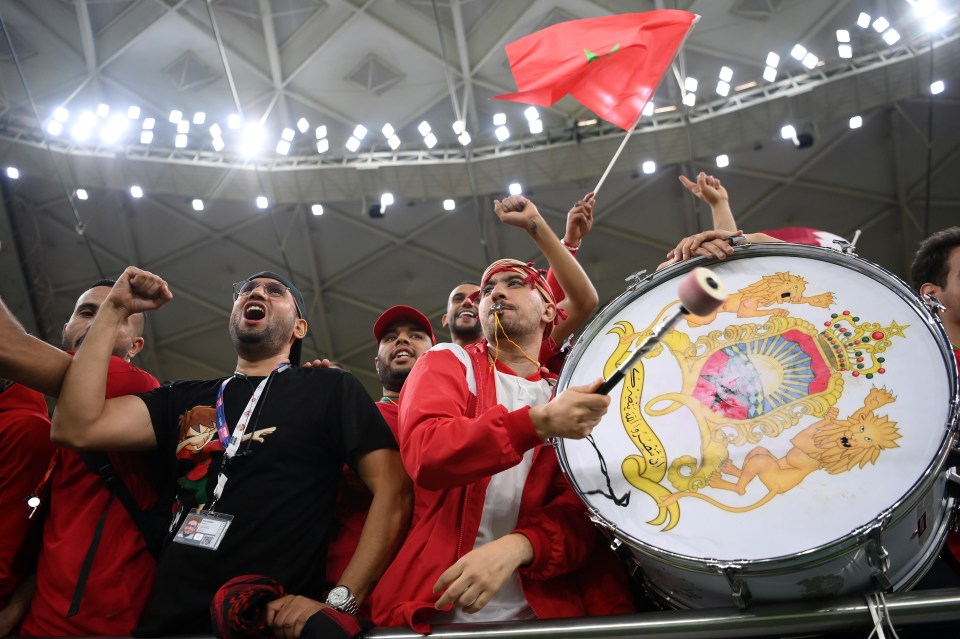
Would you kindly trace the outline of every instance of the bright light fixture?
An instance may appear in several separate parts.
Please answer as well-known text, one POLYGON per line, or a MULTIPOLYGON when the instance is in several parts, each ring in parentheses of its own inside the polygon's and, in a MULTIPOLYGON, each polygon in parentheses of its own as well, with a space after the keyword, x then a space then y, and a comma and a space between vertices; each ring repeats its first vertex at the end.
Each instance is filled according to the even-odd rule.
POLYGON ((281 139, 285 141, 289 142, 293 140, 295 135, 295 131, 290 128, 284 128, 281 133, 281 139))
POLYGON ((533 120, 529 121, 529 129, 531 134, 537 134, 542 133, 543 129, 543 124, 542 120, 536 119, 538 120, 533 120))
POLYGON ((46 129, 49 134, 54 135, 61 135, 63 128, 63 123, 57 120, 50 120, 47 125, 46 129))
POLYGON ((185 134, 189 132, 190 126, 190 122, 185 119, 181 119, 177 124, 177 132, 181 134, 185 134))
POLYGON ((539 111, 535 106, 531 106, 524 110, 524 115, 528 121, 532 121, 540 119, 539 111))
POLYGON ((465 132, 465 123, 461 120, 456 120, 452 125, 453 131, 459 135, 465 132))
POLYGON ((359 124, 354 128, 353 136, 359 140, 363 140, 367 133, 367 128, 361 124, 359 124))
POLYGON ((447 211, 451 211, 455 210, 456 206, 454 199, 444 199, 443 202, 443 208, 447 211))
POLYGON ((772 66, 767 66, 764 71, 762 76, 765 81, 770 82, 775 81, 777 74, 777 69, 772 66))
POLYGON ((327 137, 327 129, 326 125, 322 125, 317 127, 315 131, 315 136, 318 140, 323 139, 327 137))
POLYGON ((297 128, 301 133, 305 133, 309 128, 310 126, 308 121, 305 117, 301 117, 297 123, 297 128))
POLYGON ((836 31, 836 38, 838 43, 850 43, 850 35, 849 31, 845 29, 841 29, 836 31))
POLYGON ((10 179, 15 180, 19 179, 20 175, 19 170, 15 167, 11 166, 6 168, 6 174, 10 179))
POLYGON ((188 139, 186 134, 178 134, 175 138, 175 148, 186 148, 188 139))
POLYGON ((730 162, 728 155, 722 154, 716 157, 716 166, 720 168, 724 168, 728 166, 730 162))
POLYGON ((384 208, 393 205, 395 201, 393 194, 389 192, 384 192, 381 196, 380 200, 381 208, 384 208))
POLYGON ((498 127, 506 125, 506 117, 505 113, 501 113, 497 113, 493 115, 493 124, 498 127))
POLYGON ((522 187, 520 183, 511 183, 508 187, 508 192, 512 195, 520 195, 522 192, 522 187))
POLYGON ((385 123, 382 128, 382 132, 384 137, 389 139, 391 137, 395 135, 395 131, 393 127, 390 123, 385 123))
POLYGON ((922 18, 929 15, 936 10, 936 4, 935 0, 907 0, 913 7, 916 14, 922 18))
POLYGON ((460 142, 462 146, 466 146, 470 144, 472 140, 471 136, 468 132, 464 130, 458 137, 458 141, 460 142))
POLYGON ((643 116, 650 116, 654 114, 655 106, 653 101, 649 101, 643 108, 642 113, 643 116))
POLYGON ((152 143, 154 135, 153 131, 147 130, 141 132, 140 137, 140 143, 145 145, 152 143))
POLYGON ((807 53, 807 49, 800 44, 796 44, 791 50, 790 54, 794 58, 799 61, 801 61, 807 53))
POLYGON ((795 128, 793 125, 785 125, 781 130, 781 139, 794 139, 798 136, 795 128))
POLYGON ((253 123, 248 125, 244 128, 240 148, 242 155, 253 155, 259 152, 264 136, 264 131, 261 125, 257 123, 253 123))
POLYGON ((927 18, 924 22, 924 27, 927 32, 936 32, 942 28, 951 20, 951 16, 943 12, 938 11, 927 18))
POLYGON ((849 123, 849 127, 852 129, 856 129, 861 127, 863 122, 861 116, 857 115, 850 118, 849 123))
POLYGON ((209 127, 209 132, 211 137, 215 138, 222 137, 222 130, 218 123, 215 123, 209 127))
POLYGON ((322 204, 315 204, 311 206, 311 211, 313 215, 318 216, 323 215, 324 210, 322 204))
POLYGON ((113 115, 101 131, 101 138, 108 143, 114 143, 119 140, 128 125, 128 121, 123 115, 113 115))
POLYGON ((205 123, 206 116, 205 112, 196 112, 193 116, 192 120, 193 124, 197 125, 201 125, 205 123))
POLYGON ((291 147, 291 143, 286 140, 279 140, 275 149, 277 154, 283 155, 287 155, 289 152, 291 147))
POLYGON ((642 170, 644 174, 653 174, 656 170, 656 166, 655 162, 651 160, 647 160, 642 163, 642 170))
POLYGON ((90 138, 91 131, 89 127, 85 127, 80 124, 76 124, 71 129, 71 136, 77 141, 81 142, 85 141, 90 138))
POLYGON ((256 198, 256 206, 260 209, 265 209, 269 206, 269 202, 267 197, 261 195, 256 198))
POLYGON ((874 30, 880 33, 884 32, 890 25, 889 21, 883 17, 879 17, 872 23, 874 30))
POLYGON ((722 80, 718 82, 716 89, 716 93, 722 96, 728 96, 730 89, 730 84, 722 80))
POLYGON ((728 83, 731 82, 733 74, 733 70, 727 66, 723 66, 720 71, 719 76, 720 80, 728 83))
POLYGON ((853 56, 852 52, 852 48, 850 44, 838 44, 838 53, 839 57, 845 59, 849 59, 853 56))
POLYGON ((242 121, 241 117, 237 114, 230 114, 227 118, 227 124, 228 128, 235 130, 240 128, 242 125, 242 121))
POLYGON ((69 116, 69 112, 65 107, 59 107, 54 110, 53 117, 56 120, 62 123, 64 123, 68 120, 69 116))
POLYGON ((696 102, 696 94, 692 92, 688 92, 683 98, 683 104, 690 107, 694 106, 696 102))
POLYGON ((347 141, 345 145, 348 150, 352 152, 356 152, 359 148, 360 144, 360 140, 353 136, 351 136, 347 141))
POLYGON ((204 211, 204 202, 200 199, 193 199, 191 204, 194 211, 204 211))
POLYGON ((870 24, 871 20, 871 16, 867 13, 861 12, 858 17, 857 21, 857 25, 862 28, 867 28, 870 24))
POLYGON ((388 138, 388 146, 392 149, 390 150, 395 150, 401 145, 401 141, 398 136, 394 134, 388 138))
POLYGON ((433 132, 428 132, 424 137, 424 141, 427 147, 432 149, 436 145, 438 140, 433 132))
POLYGON ((84 201, 88 199, 88 193, 84 188, 79 188, 75 190, 75 195, 77 199, 84 201))
POLYGON ((418 130, 421 135, 425 137, 431 132, 431 128, 430 124, 426 121, 422 121, 418 126, 418 130))
POLYGON ((318 153, 324 153, 329 150, 329 141, 325 138, 318 140, 317 145, 317 149, 318 153))
POLYGON ((144 118, 142 125, 143 130, 153 130, 155 123, 155 119, 151 117, 152 118, 144 118))
POLYGON ((883 40, 889 45, 892 45, 899 41, 901 37, 899 33, 895 29, 891 28, 884 32, 882 36, 883 40))
POLYGON ((100 103, 96 108, 96 113, 97 117, 106 118, 110 111, 110 106, 104 103, 100 103))
POLYGON ((169 122, 175 124, 179 122, 182 118, 182 112, 178 110, 171 110, 169 117, 169 122))
POLYGON ((945 84, 943 80, 939 80, 934 82, 930 86, 930 90, 931 94, 936 95, 942 93, 945 89, 945 84))
POLYGON ((141 187, 137 185, 130 186, 130 191, 131 197, 138 199, 143 197, 143 191, 141 187))
POLYGON ((808 52, 804 57, 801 63, 806 67, 811 70, 816 67, 819 61, 816 55, 808 52))
POLYGON ((776 53, 772 52, 769 52, 766 59, 766 65, 776 68, 778 65, 780 60, 780 56, 776 53))
POLYGON ((510 133, 509 129, 505 126, 498 126, 495 131, 495 135, 500 142, 504 142, 510 137, 510 133))
POLYGON ((89 111, 84 111, 86 112, 81 113, 78 119, 78 124, 83 127, 88 129, 92 129, 97 123, 97 119, 94 113, 89 111))
POLYGON ((215 151, 219 152, 223 149, 225 145, 224 141, 221 137, 217 137, 212 139, 212 145, 215 151))
POLYGON ((684 81, 684 87, 686 91, 691 92, 695 92, 698 87, 698 79, 691 77, 687 77, 684 81))
POLYGON ((140 107, 136 106, 129 106, 127 112, 127 118, 131 120, 138 120, 140 117, 141 111, 140 107))

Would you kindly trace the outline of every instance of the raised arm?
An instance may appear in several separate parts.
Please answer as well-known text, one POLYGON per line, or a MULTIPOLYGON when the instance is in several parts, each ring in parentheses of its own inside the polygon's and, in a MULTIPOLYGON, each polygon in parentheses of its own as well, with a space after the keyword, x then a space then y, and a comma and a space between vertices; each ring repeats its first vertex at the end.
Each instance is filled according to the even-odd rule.
POLYGON ((729 195, 718 179, 701 172, 697 175, 696 183, 681 175, 679 178, 682 185, 696 197, 707 203, 710 208, 713 222, 713 229, 718 231, 737 232, 737 226, 729 202, 729 195))
POLYGON ((540 214, 533 202, 521 196, 510 196, 502 202, 494 200, 495 211, 502 222, 525 229, 548 261, 555 276, 567 297, 557 305, 567 315, 553 329, 552 336, 557 343, 561 343, 587 320, 600 302, 597 293, 591 281, 575 258, 564 246, 540 214))
POLYGON ((59 445, 81 449, 118 450, 152 449, 157 443, 146 404, 135 395, 105 400, 108 367, 117 330, 130 314, 157 309, 173 297, 166 284, 160 277, 133 267, 127 267, 100 308, 92 325, 67 370, 52 422, 52 439, 59 445))
POLYGON ((71 360, 68 354, 26 333, 22 326, 0 299, 0 373, 0 377, 14 381, 45 394, 55 396, 59 394, 62 381, 71 360))

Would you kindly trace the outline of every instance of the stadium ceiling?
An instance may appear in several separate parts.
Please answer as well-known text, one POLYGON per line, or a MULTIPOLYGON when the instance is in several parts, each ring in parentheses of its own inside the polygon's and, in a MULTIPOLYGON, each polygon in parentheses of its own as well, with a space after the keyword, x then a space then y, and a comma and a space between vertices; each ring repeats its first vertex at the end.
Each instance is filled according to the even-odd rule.
POLYGON ((163 378, 218 375, 233 366, 225 330, 230 283, 264 267, 291 273, 306 295, 312 329, 306 353, 343 360, 374 390, 372 324, 380 311, 397 302, 418 306, 438 324, 447 292, 460 280, 476 279, 485 264, 499 256, 536 257, 532 245, 519 230, 499 227, 488 202, 516 182, 539 204, 559 234, 569 205, 593 186, 623 138, 623 131, 596 119, 569 97, 537 113, 543 131, 533 134, 523 105, 491 99, 515 90, 503 45, 560 21, 664 8, 689 10, 702 16, 600 194, 595 228, 580 257, 606 302, 623 290, 625 275, 656 265, 679 238, 710 226, 709 213, 678 186, 676 175, 705 170, 720 177, 731 193, 738 220, 747 230, 806 225, 848 236, 861 228, 860 254, 902 275, 920 236, 959 220, 958 166, 960 60, 958 2, 938 0, 927 15, 908 0, 631 0, 216 0, 9 0, 0 6, 6 34, 0 45, 0 163, 17 168, 19 179, 3 177, 4 213, 0 218, 0 294, 32 330, 54 342, 76 296, 87 283, 133 262, 168 277, 178 298, 150 322, 144 366, 163 378), (787 123, 813 138, 811 147, 799 149, 780 135, 787 123), (387 192, 397 200, 379 220, 367 214, 387 192), (692 106, 683 103, 686 77, 699 80, 692 106), (360 124, 368 130, 354 152, 345 146, 360 124), (496 114, 503 114, 510 138, 497 139, 496 114), (732 75, 727 96, 716 92, 721 72, 732 75), (459 119, 472 140, 464 147, 452 125, 459 119), (765 70, 770 52, 780 57, 772 76, 765 70), (791 54, 798 44, 814 57, 797 60, 791 54), (937 79, 946 91, 930 95, 937 79), (386 123, 397 138, 392 149, 386 123))

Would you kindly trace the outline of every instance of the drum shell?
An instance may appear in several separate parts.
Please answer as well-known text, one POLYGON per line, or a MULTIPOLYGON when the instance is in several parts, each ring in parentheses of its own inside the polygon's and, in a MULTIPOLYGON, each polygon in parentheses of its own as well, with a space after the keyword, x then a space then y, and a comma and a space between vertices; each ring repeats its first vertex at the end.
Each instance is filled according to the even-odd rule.
MULTIPOLYGON (((764 257, 790 257, 829 263, 872 280, 891 290, 905 305, 916 329, 930 332, 940 353, 949 392, 943 400, 950 405, 943 426, 931 429, 940 438, 937 450, 924 472, 902 496, 838 538, 789 554, 761 558, 742 559, 728 556, 717 559, 664 549, 630 529, 637 522, 619 522, 601 514, 586 493, 566 454, 566 447, 572 443, 560 439, 557 446, 562 468, 600 526, 630 550, 649 591, 674 607, 704 607, 729 605, 739 591, 748 601, 785 601, 818 595, 797 584, 830 578, 843 584, 829 589, 829 596, 865 592, 881 587, 900 591, 912 587, 929 568, 946 536, 954 501, 946 495, 946 457, 955 434, 957 415, 957 375, 952 350, 939 321, 901 279, 869 262, 831 249, 783 244, 741 246, 724 262, 700 259, 678 264, 638 282, 603 309, 582 334, 558 382, 558 393, 572 384, 582 356, 622 312, 652 290, 675 280, 696 266, 708 266, 724 277, 724 265, 764 257), (874 567, 886 561, 886 571, 874 567)), ((932 374, 941 374, 938 362, 931 363, 932 374)), ((587 377, 595 378, 598 372, 591 369, 587 377)))

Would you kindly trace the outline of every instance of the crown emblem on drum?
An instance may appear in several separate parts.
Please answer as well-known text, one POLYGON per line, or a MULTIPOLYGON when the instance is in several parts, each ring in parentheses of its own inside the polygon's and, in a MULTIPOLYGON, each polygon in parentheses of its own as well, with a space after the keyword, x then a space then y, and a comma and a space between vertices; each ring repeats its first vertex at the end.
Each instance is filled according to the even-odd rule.
POLYGON ((891 347, 891 338, 896 337, 905 337, 904 332, 909 326, 898 325, 894 320, 886 327, 881 327, 881 323, 862 322, 847 309, 839 314, 831 314, 831 320, 823 322, 826 329, 820 332, 818 338, 822 347, 831 359, 834 368, 841 372, 849 372, 855 377, 862 375, 871 380, 875 374, 882 374, 886 372, 885 359, 881 354, 891 347))

